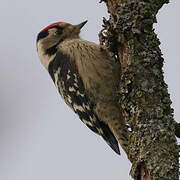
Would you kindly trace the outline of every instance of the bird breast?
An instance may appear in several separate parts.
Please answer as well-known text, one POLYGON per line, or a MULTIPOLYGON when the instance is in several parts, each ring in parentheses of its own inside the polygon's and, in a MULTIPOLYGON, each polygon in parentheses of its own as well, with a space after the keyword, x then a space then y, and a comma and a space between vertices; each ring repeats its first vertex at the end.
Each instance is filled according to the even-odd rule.
POLYGON ((59 45, 59 47, 62 51, 70 56, 72 60, 74 60, 76 64, 79 73, 81 77, 86 90, 90 93, 91 96, 94 96, 94 98, 98 98, 103 99, 112 98, 112 94, 114 93, 118 86, 119 82, 119 64, 115 63, 115 61, 109 56, 107 51, 103 49, 98 45, 94 43, 87 41, 79 39, 75 39, 71 40, 67 40, 63 42, 59 45))

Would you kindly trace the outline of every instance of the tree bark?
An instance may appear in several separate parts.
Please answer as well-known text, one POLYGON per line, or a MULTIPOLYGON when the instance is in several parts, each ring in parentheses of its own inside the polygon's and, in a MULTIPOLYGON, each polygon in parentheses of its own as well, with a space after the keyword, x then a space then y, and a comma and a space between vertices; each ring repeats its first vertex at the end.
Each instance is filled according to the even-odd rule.
POLYGON ((106 3, 110 16, 109 20, 104 20, 104 28, 100 34, 100 43, 108 48, 113 57, 120 61, 121 69, 120 78, 121 80, 118 93, 120 109, 122 111, 123 117, 131 129, 129 139, 128 151, 127 155, 132 164, 131 173, 132 177, 136 180, 179 180, 178 155, 178 147, 175 135, 175 126, 176 124, 173 118, 173 110, 171 107, 171 101, 168 93, 167 86, 164 80, 162 66, 163 68, 163 60, 160 48, 159 47, 160 43, 159 40, 154 32, 153 23, 156 23, 156 15, 161 7, 169 1, 165 0, 101 0, 106 3))

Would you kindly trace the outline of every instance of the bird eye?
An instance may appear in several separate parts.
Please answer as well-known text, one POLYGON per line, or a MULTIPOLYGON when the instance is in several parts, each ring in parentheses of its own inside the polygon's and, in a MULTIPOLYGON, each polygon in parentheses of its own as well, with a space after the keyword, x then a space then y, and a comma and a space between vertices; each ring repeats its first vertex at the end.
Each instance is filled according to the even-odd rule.
POLYGON ((58 35, 59 34, 57 30, 56 32, 55 30, 54 35, 58 35))
POLYGON ((54 33, 55 37, 57 35, 60 35, 62 33, 62 29, 58 28, 54 33))

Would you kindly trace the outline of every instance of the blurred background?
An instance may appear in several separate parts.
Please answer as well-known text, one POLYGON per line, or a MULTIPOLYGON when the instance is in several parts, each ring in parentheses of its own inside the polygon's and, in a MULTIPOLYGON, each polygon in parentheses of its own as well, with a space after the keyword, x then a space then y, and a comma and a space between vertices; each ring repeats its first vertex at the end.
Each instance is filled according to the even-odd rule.
MULTIPOLYGON (((1 22, 0 31, 0 81, 1 85, 0 102, 0 180, 67 180, 100 180, 131 179, 129 175, 130 165, 121 148, 121 156, 116 155, 106 144, 102 139, 90 131, 66 105, 61 99, 49 75, 41 64, 36 51, 36 36, 40 30, 51 23, 58 21, 63 21, 76 24, 88 19, 88 23, 83 29, 81 35, 82 38, 98 43, 98 33, 101 29, 102 17, 109 17, 104 3, 99 4, 97 0, 86 1, 82 0, 74 1, 68 0, 64 1, 50 0, 52 1, 36 0, 27 1, 19 0, 2 0, 0 8, 0 18, 1 22)), ((164 6, 159 13, 158 18, 158 22, 155 26, 156 31, 160 39, 163 56, 165 60, 164 67, 165 80, 168 85, 175 112, 174 114, 175 120, 180 122, 180 112, 177 107, 180 107, 180 85, 179 81, 180 73, 179 67, 180 67, 179 55, 180 25, 179 21, 180 13, 180 1, 175 0, 169 4, 164 6)))

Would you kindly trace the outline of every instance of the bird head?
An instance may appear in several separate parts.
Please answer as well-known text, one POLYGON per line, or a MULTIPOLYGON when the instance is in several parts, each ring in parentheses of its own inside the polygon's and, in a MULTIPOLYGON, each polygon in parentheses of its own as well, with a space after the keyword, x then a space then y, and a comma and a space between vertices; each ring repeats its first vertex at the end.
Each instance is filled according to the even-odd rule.
POLYGON ((75 25, 63 22, 58 22, 51 24, 45 28, 40 31, 37 37, 37 48, 38 54, 41 60, 41 61, 47 69, 50 62, 56 54, 58 45, 63 41, 69 39, 74 39, 79 38, 80 31, 83 26, 88 22, 86 21, 83 22, 79 24, 75 25))
POLYGON ((40 32, 37 37, 37 43, 39 43, 42 47, 42 48, 46 50, 47 49, 53 46, 58 45, 58 44, 66 39, 70 39, 79 38, 80 31, 83 26, 88 22, 86 21, 83 22, 77 25, 73 25, 68 23, 63 22, 59 22, 51 24, 42 30, 40 32))

